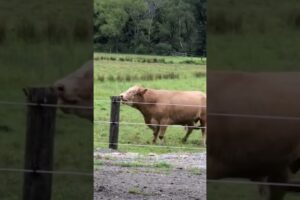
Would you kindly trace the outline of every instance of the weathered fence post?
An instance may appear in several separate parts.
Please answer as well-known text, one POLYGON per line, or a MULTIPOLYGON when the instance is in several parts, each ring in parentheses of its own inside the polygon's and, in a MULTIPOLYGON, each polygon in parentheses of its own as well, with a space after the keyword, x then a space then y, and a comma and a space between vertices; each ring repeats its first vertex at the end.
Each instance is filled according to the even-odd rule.
POLYGON ((28 105, 27 110, 27 122, 25 156, 25 170, 32 170, 32 172, 24 172, 23 193, 23 200, 51 200, 52 178, 52 173, 39 173, 39 170, 43 171, 52 171, 53 167, 53 157, 54 135, 55 125, 56 107, 57 99, 55 92, 52 88, 29 88, 24 90, 27 97, 27 101, 28 105), (51 104, 55 106, 40 105, 42 104, 51 104))
POLYGON ((118 143, 119 125, 120 104, 120 96, 112 96, 111 99, 111 108, 110 125, 110 129, 109 144, 109 148, 113 149, 117 149, 118 147, 117 143, 118 143))

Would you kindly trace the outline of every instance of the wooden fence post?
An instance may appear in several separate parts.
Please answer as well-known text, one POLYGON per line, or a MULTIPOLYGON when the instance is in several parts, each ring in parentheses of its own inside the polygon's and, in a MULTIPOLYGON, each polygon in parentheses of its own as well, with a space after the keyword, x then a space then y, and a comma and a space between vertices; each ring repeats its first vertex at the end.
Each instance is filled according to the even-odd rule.
POLYGON ((120 96, 112 96, 111 99, 111 106, 110 123, 110 129, 109 144, 109 148, 114 149, 116 150, 118 147, 117 143, 118 143, 119 125, 120 104, 120 96))
POLYGON ((39 173, 38 170, 52 171, 53 167, 53 157, 54 135, 55 125, 56 107, 57 99, 55 92, 52 88, 29 88, 24 90, 27 97, 27 103, 32 104, 27 106, 27 122, 25 156, 25 170, 33 170, 33 172, 24 172, 23 193, 23 200, 51 200, 52 178, 52 173, 39 173), (55 106, 44 106, 38 104, 52 104, 55 106))

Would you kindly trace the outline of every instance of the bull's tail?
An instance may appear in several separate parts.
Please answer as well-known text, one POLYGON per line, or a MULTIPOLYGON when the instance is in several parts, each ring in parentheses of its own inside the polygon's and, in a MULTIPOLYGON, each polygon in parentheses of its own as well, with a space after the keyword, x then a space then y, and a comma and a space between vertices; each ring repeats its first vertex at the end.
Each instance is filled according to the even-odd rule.
MULTIPOLYGON (((200 128, 201 130, 201 120, 197 118, 194 122, 193 129, 199 130, 200 128), (199 121, 199 125, 198 123, 199 121)), ((186 130, 186 132, 189 126, 187 124, 184 128, 186 130)))

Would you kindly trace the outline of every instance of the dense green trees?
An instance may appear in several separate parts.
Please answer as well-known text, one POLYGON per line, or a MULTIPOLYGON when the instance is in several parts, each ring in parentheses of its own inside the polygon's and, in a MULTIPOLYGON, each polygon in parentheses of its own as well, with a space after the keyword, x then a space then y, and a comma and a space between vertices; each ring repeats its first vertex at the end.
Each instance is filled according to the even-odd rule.
POLYGON ((95 48, 102 51, 111 52, 154 54, 163 54, 167 55, 173 52, 182 52, 194 55, 205 55, 206 37, 206 0, 95 0, 94 13, 94 38, 95 48))

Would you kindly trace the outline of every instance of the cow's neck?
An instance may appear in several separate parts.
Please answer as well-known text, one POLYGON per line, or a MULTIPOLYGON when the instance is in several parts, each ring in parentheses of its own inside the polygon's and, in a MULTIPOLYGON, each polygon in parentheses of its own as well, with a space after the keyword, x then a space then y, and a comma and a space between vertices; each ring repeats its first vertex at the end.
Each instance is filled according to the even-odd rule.
POLYGON ((156 95, 155 91, 148 89, 146 93, 144 95, 144 102, 143 100, 142 104, 136 104, 134 107, 140 111, 143 115, 146 120, 146 116, 148 116, 153 112, 153 110, 152 108, 156 105, 154 105, 157 101, 157 93, 156 95))

